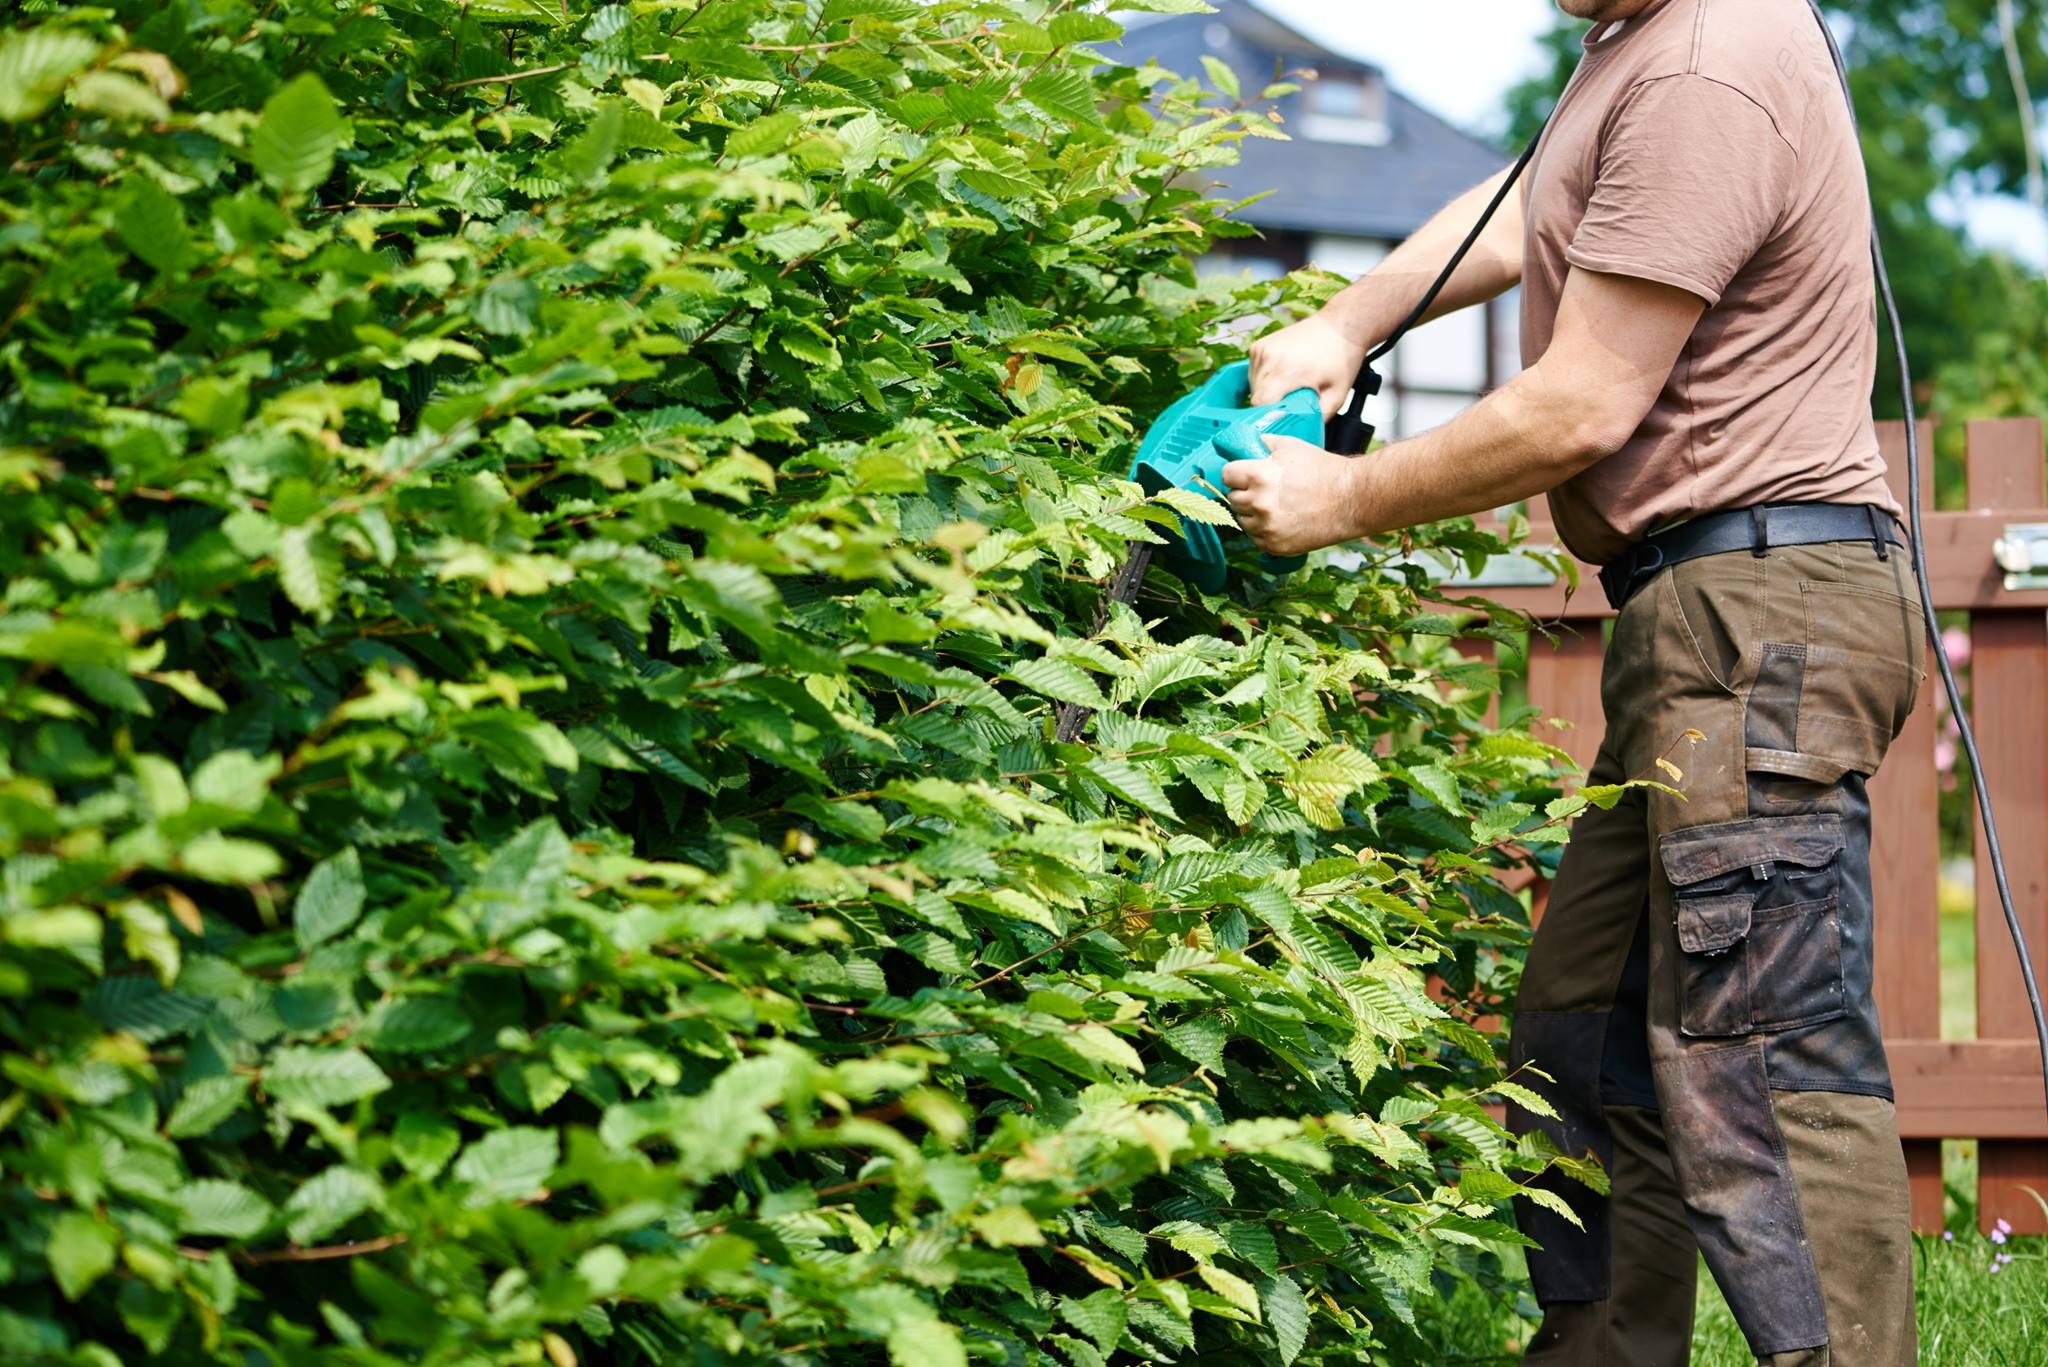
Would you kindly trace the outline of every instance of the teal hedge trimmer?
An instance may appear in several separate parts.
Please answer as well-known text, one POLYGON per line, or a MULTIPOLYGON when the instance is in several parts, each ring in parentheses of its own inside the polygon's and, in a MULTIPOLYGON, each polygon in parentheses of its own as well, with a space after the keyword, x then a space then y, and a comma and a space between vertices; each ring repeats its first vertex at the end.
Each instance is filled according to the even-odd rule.
MULTIPOLYGON (((1127 477, 1151 495, 1176 487, 1223 501, 1222 466, 1231 461, 1267 458, 1266 436, 1289 436, 1312 442, 1320 438, 1328 449, 1349 455, 1361 452, 1371 443, 1372 427, 1357 419, 1364 395, 1348 407, 1357 432, 1338 432, 1339 418, 1324 424, 1317 390, 1298 388, 1276 403, 1251 406, 1248 362, 1231 363, 1168 407, 1146 431, 1127 477)), ((1229 580, 1228 555, 1220 528, 1182 515, 1177 533, 1168 532, 1165 544, 1137 543, 1110 583, 1093 634, 1099 634, 1114 603, 1131 604, 1155 552, 1183 579, 1208 594, 1222 591, 1229 580)), ((1077 739, 1091 712, 1087 707, 1070 703, 1062 706, 1054 734, 1063 743, 1077 739)), ((1303 567, 1306 557, 1261 555, 1260 564, 1270 574, 1286 576, 1303 567)), ((1358 382, 1364 393, 1376 392, 1380 382, 1369 361, 1358 382)))

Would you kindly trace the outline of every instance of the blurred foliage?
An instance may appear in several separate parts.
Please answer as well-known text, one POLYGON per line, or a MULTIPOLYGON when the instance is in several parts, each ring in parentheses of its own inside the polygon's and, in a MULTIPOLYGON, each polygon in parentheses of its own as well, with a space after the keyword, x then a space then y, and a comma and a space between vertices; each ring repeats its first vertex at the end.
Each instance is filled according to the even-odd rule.
MULTIPOLYGON (((1598 792, 1559 796, 1560 751, 1484 717, 1496 683, 1389 547, 1275 584, 1243 567, 1229 594, 1202 597, 1156 569, 1136 607, 1099 615, 1102 585, 1130 547, 1219 506, 1124 483, 1135 424, 1224 358, 1224 324, 1304 307, 1305 283, 1202 288, 1188 259, 1238 227, 1177 179, 1277 130, 1236 92, 1097 61, 1118 25, 1067 0, 376 0, 116 0, 100 8, 34 4, 0 35, 0 860, 0 1358, 10 1363, 851 1363, 1413 1361, 1418 1307, 1457 1277, 1499 1285, 1507 1200, 1540 1173, 1598 1171, 1502 1133, 1483 1101, 1519 1097, 1476 1022, 1510 988, 1526 916, 1496 879, 1598 792), (1081 744, 1053 739, 1059 702, 1097 709, 1081 744)), ((1478 562, 1499 545, 1461 522, 1414 535, 1478 562)))

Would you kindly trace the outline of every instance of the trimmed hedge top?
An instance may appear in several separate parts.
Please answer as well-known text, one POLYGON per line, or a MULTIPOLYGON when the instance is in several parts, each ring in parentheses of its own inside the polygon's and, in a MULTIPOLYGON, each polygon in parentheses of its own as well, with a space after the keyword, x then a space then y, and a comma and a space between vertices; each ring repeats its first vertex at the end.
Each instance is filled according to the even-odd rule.
MULTIPOLYGON (((1217 68, 1219 90, 1103 60, 1118 24, 1065 0, 471 0, 120 0, 98 9, 32 3, 0 37, 0 755, 0 1358, 73 1363, 965 1362, 1372 1360, 1403 1351, 1435 1270, 1496 1275, 1505 1197, 1558 1158, 1506 1140, 1479 1098, 1506 1092, 1488 1039, 1423 989, 1428 969, 1483 997, 1522 914, 1490 878, 1524 844, 1556 837, 1555 749, 1483 722, 1492 670, 1460 659, 1402 571, 1329 568, 1204 598, 1155 569, 1137 606, 1097 620, 1101 585, 1132 543, 1219 506, 1123 483, 1134 427, 1226 355, 1226 323, 1285 311, 1316 284, 1202 285, 1188 259, 1234 226, 1199 185, 1244 136, 1281 133, 1217 68), (1082 744, 1054 743, 1051 712, 1066 700, 1098 709, 1082 744)), ((1477 558, 1495 543, 1456 525, 1427 536, 1477 558)))

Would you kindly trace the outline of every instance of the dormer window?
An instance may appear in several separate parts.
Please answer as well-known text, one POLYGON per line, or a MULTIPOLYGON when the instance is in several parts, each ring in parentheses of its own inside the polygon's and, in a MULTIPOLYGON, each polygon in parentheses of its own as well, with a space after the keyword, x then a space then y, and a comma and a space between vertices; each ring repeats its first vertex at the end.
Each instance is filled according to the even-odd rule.
POLYGON ((1389 140, 1386 87, 1379 73, 1371 70, 1338 70, 1319 73, 1317 79, 1306 84, 1303 94, 1304 112, 1298 132, 1306 140, 1372 146, 1385 145, 1389 140))

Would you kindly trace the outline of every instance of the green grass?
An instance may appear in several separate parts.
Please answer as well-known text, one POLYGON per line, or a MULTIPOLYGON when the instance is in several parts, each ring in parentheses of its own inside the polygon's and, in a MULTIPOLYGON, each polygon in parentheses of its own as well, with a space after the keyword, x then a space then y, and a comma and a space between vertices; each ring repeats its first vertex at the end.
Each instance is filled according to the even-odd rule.
MULTIPOLYGON (((1916 1305, 1923 1367, 2048 1367, 2048 1238, 2016 1238, 2001 1247, 1974 1233, 1974 1210, 1965 1210, 1965 1226, 1949 1241, 1937 1236, 1916 1237, 1916 1305), (1995 1273, 1990 1270, 1996 1253, 2011 1253, 2011 1260, 1995 1273)), ((1491 1298, 1469 1283, 1452 1295, 1434 1329, 1431 1364, 1458 1364, 1462 1367, 1511 1367, 1536 1324, 1535 1308, 1523 1292, 1515 1305, 1491 1298)), ((1751 1367, 1755 1361, 1703 1263, 1690 1364, 1694 1367, 1751 1367)))
MULTIPOLYGON (((2002 1248, 1975 1234, 1972 1210, 1966 1231, 1955 1231, 1953 1243, 1931 1235, 1916 1238, 1916 1306, 1921 1344, 1920 1362, 1928 1367, 2040 1367, 2048 1362, 2048 1238, 2012 1239, 2002 1248), (2009 1252, 2012 1258, 1998 1273, 1990 1272, 1995 1253, 2009 1252)), ((1695 1367, 1750 1367, 1754 1362, 1728 1309, 1703 1267, 1691 1363, 1695 1367)))
MULTIPOLYGON (((1976 1233, 1977 1148, 1973 1141, 1951 1141, 1943 1146, 1946 1236, 1916 1237, 1916 1305, 1923 1367, 2048 1367, 2048 1238, 2015 1238, 1999 1246, 1976 1233), (2011 1257, 1995 1274, 1990 1268, 2000 1252, 2011 1257)), ((1525 1289, 1509 1304, 1467 1284, 1451 1297, 1434 1326, 1438 1363, 1477 1367, 1508 1367, 1536 1325, 1536 1310, 1525 1289)), ((1942 1038, 1961 1039, 1975 1037, 1975 929, 1968 887, 1943 879, 1940 918, 1940 1002, 1942 1038)), ((1702 1263, 1691 1367, 1752 1367, 1754 1361, 1720 1293, 1702 1263)))

